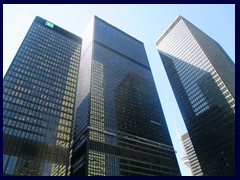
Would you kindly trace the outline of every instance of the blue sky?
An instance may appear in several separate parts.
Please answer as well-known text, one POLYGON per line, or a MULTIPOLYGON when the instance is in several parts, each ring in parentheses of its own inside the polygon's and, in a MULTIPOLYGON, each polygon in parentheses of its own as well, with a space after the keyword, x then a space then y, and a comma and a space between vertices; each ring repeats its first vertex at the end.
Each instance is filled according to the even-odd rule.
POLYGON ((181 151, 174 125, 176 124, 181 134, 186 133, 186 129, 176 102, 166 74, 155 46, 155 41, 166 29, 179 14, 187 19, 219 43, 235 63, 235 5, 219 4, 194 5, 182 4, 178 5, 154 4, 135 5, 131 4, 125 5, 80 5, 3 5, 3 76, 4 76, 21 43, 29 28, 32 22, 37 15, 48 20, 61 27, 81 37, 84 30, 93 15, 95 15, 101 18, 120 29, 143 42, 144 43, 155 81, 167 123, 174 147, 177 152, 177 157, 182 175, 188 175, 187 169, 182 164, 181 159, 181 151))

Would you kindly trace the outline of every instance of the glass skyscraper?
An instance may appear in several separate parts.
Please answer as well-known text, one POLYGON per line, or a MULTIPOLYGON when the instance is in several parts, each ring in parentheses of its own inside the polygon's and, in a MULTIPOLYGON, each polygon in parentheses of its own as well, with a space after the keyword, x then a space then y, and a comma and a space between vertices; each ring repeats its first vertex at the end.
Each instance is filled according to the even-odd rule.
POLYGON ((191 140, 201 167, 203 174, 207 176, 216 175, 235 175, 235 77, 235 65, 219 44, 180 15, 160 37, 156 42, 157 47, 180 109, 188 131, 191 140))
POLYGON ((21 175, 26 176, 31 175, 38 176, 69 175, 71 139, 72 131, 78 69, 80 60, 81 46, 82 40, 77 36, 65 30, 54 24, 39 17, 36 17, 15 56, 3 80, 3 175, 21 175))
POLYGON ((95 16, 90 23, 83 36, 83 45, 78 78, 75 118, 72 159, 71 175, 105 176, 124 175, 180 175, 179 168, 162 109, 157 92, 147 57, 143 43, 95 16))

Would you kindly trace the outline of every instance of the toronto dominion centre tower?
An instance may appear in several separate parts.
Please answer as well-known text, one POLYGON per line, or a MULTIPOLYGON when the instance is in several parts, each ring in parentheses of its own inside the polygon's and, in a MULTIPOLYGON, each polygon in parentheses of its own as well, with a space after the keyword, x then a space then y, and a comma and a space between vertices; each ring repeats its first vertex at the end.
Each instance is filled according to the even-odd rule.
MULTIPOLYGON (((180 171, 171 139, 143 43, 103 20, 95 16, 91 20, 81 38, 49 21, 37 16, 34 20, 15 56, 3 80, 3 175, 8 176, 181 176, 180 171)), ((184 120, 202 171, 201 175, 208 176, 231 176, 235 174, 235 65, 219 44, 183 17, 179 15, 170 26, 156 41, 156 46, 165 69, 184 120)))

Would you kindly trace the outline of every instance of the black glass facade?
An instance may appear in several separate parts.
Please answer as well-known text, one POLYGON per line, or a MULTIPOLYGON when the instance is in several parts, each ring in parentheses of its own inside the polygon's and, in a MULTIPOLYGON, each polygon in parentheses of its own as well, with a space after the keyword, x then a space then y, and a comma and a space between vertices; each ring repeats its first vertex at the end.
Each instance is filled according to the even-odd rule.
POLYGON ((3 80, 3 175, 21 175, 26 176, 30 175, 39 176, 69 175, 70 153, 73 122, 73 118, 76 92, 76 88, 80 58, 82 40, 75 35, 39 17, 36 17, 23 41, 10 66, 3 80))
POLYGON ((180 15, 157 41, 156 44, 165 69, 172 87, 184 120, 204 176, 235 175, 235 77, 235 65, 217 42, 212 39, 180 15))
POLYGON ((146 54, 143 43, 130 36, 97 17, 94 17, 83 35, 83 44, 78 81, 76 102, 75 121, 74 137, 71 174, 76 176, 79 175, 98 176, 145 175, 180 175, 180 172, 162 109, 146 54))

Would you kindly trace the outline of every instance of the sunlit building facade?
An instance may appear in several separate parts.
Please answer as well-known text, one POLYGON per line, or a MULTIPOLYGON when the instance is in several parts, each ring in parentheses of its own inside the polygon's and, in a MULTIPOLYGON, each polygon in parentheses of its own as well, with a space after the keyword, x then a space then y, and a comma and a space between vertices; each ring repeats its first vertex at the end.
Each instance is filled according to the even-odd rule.
POLYGON ((177 101, 187 128, 191 140, 204 175, 208 176, 215 175, 235 175, 235 77, 235 66, 233 62, 219 44, 203 32, 181 16, 178 16, 164 33, 160 37, 156 42, 157 48, 161 58, 177 101))
POLYGON ((181 141, 185 152, 187 156, 191 170, 191 175, 194 176, 202 176, 203 174, 199 163, 194 149, 190 138, 188 133, 184 133, 181 137, 181 141))
POLYGON ((161 175, 165 176, 180 175, 179 169, 175 154, 161 106, 145 50, 143 43, 104 21, 95 16, 90 23, 83 36, 83 46, 78 79, 76 104, 72 159, 71 175, 104 176, 108 176, 161 175))
POLYGON ((82 40, 77 36, 65 30, 54 24, 39 17, 36 17, 15 56, 3 80, 3 175, 31 176, 64 176, 69 175, 70 154, 73 119, 78 69, 80 60, 81 46, 82 40))

